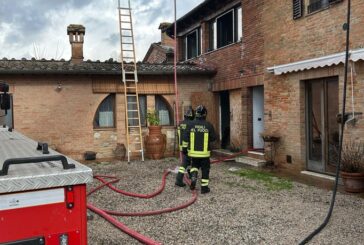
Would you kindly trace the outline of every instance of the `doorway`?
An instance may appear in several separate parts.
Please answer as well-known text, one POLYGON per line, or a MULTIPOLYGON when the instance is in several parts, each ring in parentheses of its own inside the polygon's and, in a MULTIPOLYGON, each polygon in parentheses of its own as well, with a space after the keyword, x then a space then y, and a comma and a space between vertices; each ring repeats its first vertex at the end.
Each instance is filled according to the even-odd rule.
POLYGON ((227 149, 230 145, 230 102, 229 91, 224 91, 220 92, 220 126, 221 144, 221 148, 223 149, 227 149))
POLYGON ((328 174, 333 174, 335 171, 339 141, 339 124, 337 123, 336 116, 339 112, 338 77, 331 77, 329 78, 318 79, 307 81, 306 84, 306 136, 307 142, 307 169, 311 171, 328 174))
POLYGON ((5 125, 10 128, 10 127, 13 128, 13 97, 10 93, 10 110, 7 111, 7 115, 5 115, 5 111, 4 110, 0 110, 0 124, 1 126, 5 125))
POLYGON ((264 86, 257 86, 252 88, 252 100, 253 116, 252 121, 253 119, 253 148, 256 149, 263 149, 264 147, 264 142, 261 136, 260 137, 260 133, 264 131, 264 86))

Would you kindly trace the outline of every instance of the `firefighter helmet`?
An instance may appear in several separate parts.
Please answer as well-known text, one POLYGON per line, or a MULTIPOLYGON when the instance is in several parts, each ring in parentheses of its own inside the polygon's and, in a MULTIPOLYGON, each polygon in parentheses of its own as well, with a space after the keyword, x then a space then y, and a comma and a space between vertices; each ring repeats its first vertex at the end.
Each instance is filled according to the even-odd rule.
POLYGON ((195 112, 194 111, 191 107, 185 112, 184 117, 186 119, 193 120, 195 116, 195 112))
POLYGON ((205 119, 207 115, 207 109, 202 105, 200 105, 196 107, 195 114, 196 118, 200 118, 205 119))

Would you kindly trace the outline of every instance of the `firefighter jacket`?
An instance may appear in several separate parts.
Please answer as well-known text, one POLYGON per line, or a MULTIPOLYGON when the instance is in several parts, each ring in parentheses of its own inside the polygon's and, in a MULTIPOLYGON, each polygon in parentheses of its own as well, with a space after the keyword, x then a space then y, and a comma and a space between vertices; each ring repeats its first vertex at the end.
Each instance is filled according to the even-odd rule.
POLYGON ((188 126, 186 130, 186 135, 185 137, 188 143, 188 156, 195 158, 206 158, 210 157, 210 152, 211 150, 210 143, 216 140, 216 135, 213 127, 210 123, 203 119, 196 119, 191 122, 188 126))
POLYGON ((182 151, 183 151, 183 148, 187 148, 188 144, 186 137, 186 133, 185 133, 187 126, 193 121, 186 119, 184 119, 178 126, 178 138, 179 150, 182 151))

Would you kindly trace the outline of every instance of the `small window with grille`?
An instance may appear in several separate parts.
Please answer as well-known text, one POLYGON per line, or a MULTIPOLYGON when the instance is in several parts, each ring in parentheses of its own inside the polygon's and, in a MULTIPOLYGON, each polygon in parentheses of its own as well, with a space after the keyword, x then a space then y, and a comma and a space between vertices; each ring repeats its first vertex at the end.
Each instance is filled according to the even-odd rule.
POLYGON ((309 14, 320 10, 323 9, 329 8, 331 4, 338 3, 338 2, 342 2, 342 0, 309 0, 309 3, 307 7, 307 13, 309 14))

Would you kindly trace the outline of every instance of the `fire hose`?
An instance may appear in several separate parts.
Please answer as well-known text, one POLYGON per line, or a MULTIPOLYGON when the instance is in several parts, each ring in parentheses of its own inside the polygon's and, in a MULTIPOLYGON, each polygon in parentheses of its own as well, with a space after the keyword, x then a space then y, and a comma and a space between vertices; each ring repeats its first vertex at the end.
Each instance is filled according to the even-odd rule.
MULTIPOLYGON (((187 207, 194 203, 197 199, 197 192, 195 189, 192 193, 192 198, 186 202, 178 206, 157 210, 138 212, 131 213, 108 210, 100 209, 89 203, 87 204, 87 208, 102 217, 108 221, 117 228, 128 235, 145 244, 152 245, 156 245, 160 243, 131 229, 111 215, 118 216, 144 216, 157 215, 170 212, 173 212, 187 207)), ((153 192, 149 194, 142 194, 129 192, 119 189, 112 185, 120 181, 120 179, 114 176, 98 175, 93 177, 102 183, 102 184, 93 189, 88 192, 88 196, 105 187, 106 186, 116 192, 124 195, 132 197, 148 199, 156 196, 160 194, 164 190, 166 183, 166 179, 171 170, 165 170, 162 178, 162 182, 159 188, 153 192), (112 179, 108 181, 104 179, 112 179)), ((224 158, 217 159, 211 162, 211 164, 215 164, 221 162, 232 159, 240 155, 244 154, 250 150, 245 150, 224 158)), ((189 179, 185 176, 184 180, 190 185, 189 179)))
POLYGON ((127 196, 139 198, 143 198, 148 199, 156 196, 162 192, 164 190, 166 182, 166 179, 169 173, 168 169, 167 171, 166 169, 163 174, 162 180, 162 184, 161 185, 157 190, 150 194, 141 194, 128 192, 117 188, 111 185, 111 183, 107 183, 103 178, 110 178, 119 181, 116 177, 113 176, 101 175, 94 176, 94 178, 105 184, 111 189, 116 192, 127 196))
POLYGON ((256 149, 253 148, 248 148, 250 149, 243 150, 235 154, 231 155, 227 157, 221 158, 219 158, 215 160, 211 161, 211 164, 214 164, 226 161, 226 160, 230 160, 236 158, 238 156, 248 153, 248 152, 256 149))
MULTIPOLYGON (((87 204, 87 208, 107 220, 117 228, 128 235, 145 244, 151 245, 162 244, 148 237, 141 234, 134 230, 129 228, 124 224, 110 215, 121 216, 140 216, 155 215, 170 212, 176 211, 187 207, 194 203, 197 199, 197 192, 193 190, 192 194, 192 198, 188 201, 180 206, 158 210, 133 213, 129 213, 112 211, 100 209, 89 203, 87 204)), ((164 172, 161 186, 154 192, 150 194, 140 194, 128 192, 122 190, 115 187, 111 185, 121 180, 113 176, 107 176, 103 175, 95 176, 93 177, 98 180, 103 184, 93 189, 87 194, 88 196, 106 186, 118 193, 123 194, 129 196, 148 199, 154 197, 159 194, 164 190, 166 182, 166 178, 170 171, 166 170, 164 172), (111 181, 107 181, 103 178, 111 178, 111 181)), ((185 180, 189 183, 187 179, 185 180)))
POLYGON ((112 224, 117 228, 130 236, 143 243, 149 245, 158 245, 162 243, 160 243, 137 232, 132 229, 129 228, 124 224, 105 212, 103 210, 96 207, 91 204, 87 204, 87 208, 99 215, 108 221, 112 224))

